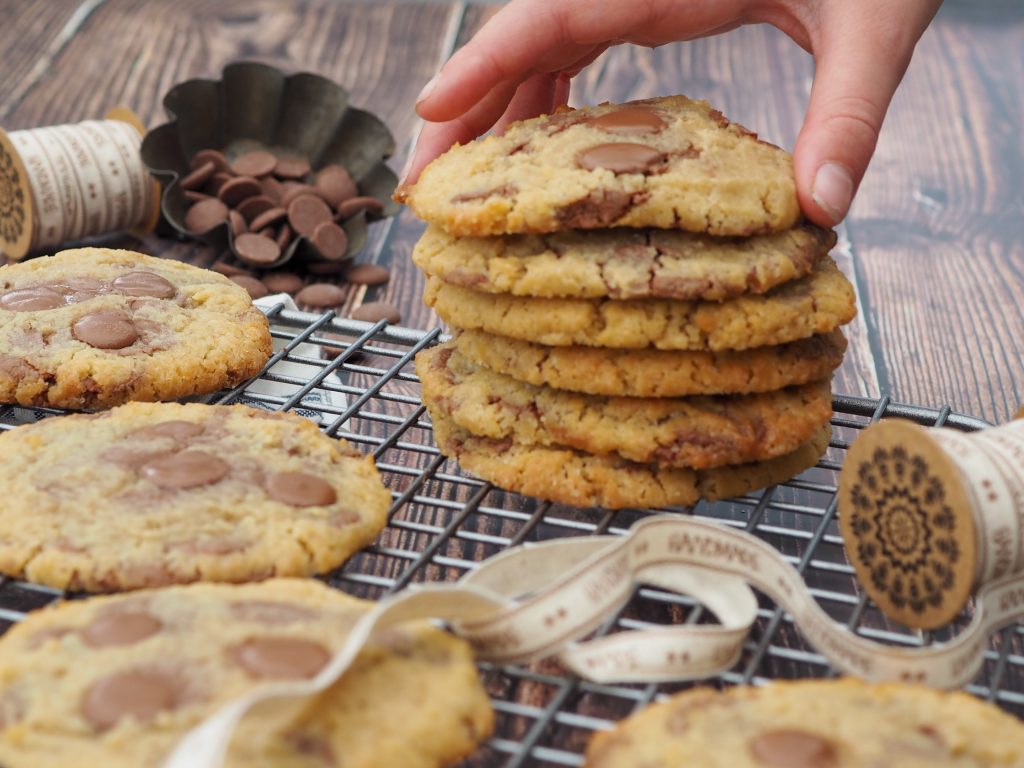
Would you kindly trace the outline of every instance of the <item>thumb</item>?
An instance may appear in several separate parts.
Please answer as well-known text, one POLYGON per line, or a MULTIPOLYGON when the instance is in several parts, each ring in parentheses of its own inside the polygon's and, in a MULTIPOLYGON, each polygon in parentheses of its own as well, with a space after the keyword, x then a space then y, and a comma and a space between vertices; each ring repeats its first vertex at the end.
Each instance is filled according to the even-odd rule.
POLYGON ((794 150, 794 167, 801 208, 810 219, 822 226, 833 226, 845 217, 874 151, 885 114, 894 93, 909 63, 916 38, 894 41, 893 36, 882 33, 855 34, 848 26, 844 29, 826 30, 815 47, 816 70, 806 117, 794 150))

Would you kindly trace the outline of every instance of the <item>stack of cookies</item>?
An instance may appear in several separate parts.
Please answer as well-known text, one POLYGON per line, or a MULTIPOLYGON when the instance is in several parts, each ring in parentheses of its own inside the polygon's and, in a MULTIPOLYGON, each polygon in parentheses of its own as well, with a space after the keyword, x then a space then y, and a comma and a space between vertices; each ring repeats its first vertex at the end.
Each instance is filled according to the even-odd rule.
POLYGON ((846 347, 838 328, 856 315, 853 288, 828 256, 835 234, 801 220, 790 156, 706 105, 680 96, 568 111, 514 124, 503 134, 454 148, 429 166, 415 185, 402 187, 396 195, 430 224, 412 256, 428 277, 424 300, 458 334, 452 342, 422 353, 416 361, 439 447, 465 468, 509 490, 578 506, 619 507, 681 505, 738 494, 784 480, 814 464, 828 445, 831 410, 830 378, 846 347))

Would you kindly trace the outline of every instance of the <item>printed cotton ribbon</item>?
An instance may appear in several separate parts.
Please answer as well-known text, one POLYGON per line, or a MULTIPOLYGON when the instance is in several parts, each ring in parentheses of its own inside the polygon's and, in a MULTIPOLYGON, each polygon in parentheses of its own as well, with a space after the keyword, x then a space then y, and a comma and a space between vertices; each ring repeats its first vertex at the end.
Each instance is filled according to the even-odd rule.
POLYGON ((700 679, 730 668, 739 657, 744 640, 756 619, 757 603, 751 587, 761 590, 790 614, 808 642, 841 672, 872 680, 913 681, 940 688, 959 688, 975 677, 990 634, 1024 614, 1024 576, 1018 574, 987 583, 977 592, 974 618, 961 634, 949 642, 921 648, 891 647, 863 638, 829 617, 811 597, 800 574, 770 545, 749 534, 703 520, 660 515, 637 523, 626 535, 557 540, 515 547, 485 562, 454 585, 412 587, 375 605, 354 627, 343 647, 326 667, 310 680, 267 684, 228 704, 184 737, 163 768, 220 768, 237 723, 253 708, 287 707, 328 687, 341 676, 373 632, 412 619, 443 619, 473 646, 479 658, 500 663, 521 663, 554 655, 580 676, 600 683, 700 679), (665 626, 621 633, 580 642, 624 605, 641 584, 690 595, 714 613, 721 624, 665 626))

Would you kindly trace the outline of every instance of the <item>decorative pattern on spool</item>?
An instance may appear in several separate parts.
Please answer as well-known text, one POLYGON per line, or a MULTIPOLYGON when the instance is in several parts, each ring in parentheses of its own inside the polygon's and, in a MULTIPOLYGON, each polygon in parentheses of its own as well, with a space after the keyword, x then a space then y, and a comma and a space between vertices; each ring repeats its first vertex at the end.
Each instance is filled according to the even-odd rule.
POLYGON ((847 553, 865 590, 887 616, 914 628, 933 629, 946 624, 959 615, 977 588, 1011 574, 1024 573, 1024 422, 1016 422, 969 435, 943 428, 926 428, 901 420, 885 420, 866 429, 850 449, 839 482, 839 519, 847 553))
POLYGON ((0 250, 10 260, 20 260, 30 253, 88 237, 122 231, 131 231, 142 236, 152 230, 158 217, 158 185, 148 174, 139 153, 144 127, 135 115, 125 108, 116 108, 105 119, 5 133, 0 129, 0 250))

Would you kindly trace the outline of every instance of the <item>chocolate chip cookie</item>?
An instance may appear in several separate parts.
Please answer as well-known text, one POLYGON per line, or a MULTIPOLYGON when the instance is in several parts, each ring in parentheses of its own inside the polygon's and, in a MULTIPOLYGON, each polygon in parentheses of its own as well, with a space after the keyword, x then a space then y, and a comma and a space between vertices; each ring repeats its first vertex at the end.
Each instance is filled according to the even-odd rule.
POLYGON ((781 344, 829 332, 856 317, 854 288, 827 255, 807 277, 786 283, 762 295, 744 295, 722 302, 688 302, 654 299, 632 300, 516 297, 506 294, 492 294, 447 284, 437 278, 428 278, 423 299, 449 325, 551 346, 583 345, 610 348, 696 350, 737 350, 781 344))
POLYGON ((329 571, 374 539, 384 525, 390 500, 372 461, 343 441, 323 436, 313 424, 299 416, 238 406, 131 403, 102 413, 64 416, 17 428, 0 435, 0 482, 6 497, 0 512, 0 573, 64 589, 105 592, 196 581, 250 581, 277 575, 307 575, 329 571))
POLYGON ((233 386, 259 373, 272 351, 268 322, 243 289, 219 274, 181 263, 122 250, 83 248, 0 268, 0 402, 78 409, 108 407, 132 400, 168 400, 233 386))
POLYGON ((744 236, 787 229, 797 221, 800 213, 790 155, 729 120, 705 102, 674 96, 562 112, 512 124, 502 133, 455 147, 426 167, 416 184, 398 188, 394 199, 408 203, 417 216, 459 237, 614 227, 651 227, 744 236))
POLYGON ((712 500, 742 495, 750 491, 787 480, 815 464, 828 447, 831 431, 827 424, 809 441, 791 453, 767 461, 701 470, 666 468, 633 462, 614 456, 596 456, 563 446, 544 446, 520 443, 511 438, 497 439, 475 436, 453 422, 442 401, 429 408, 436 443, 442 453, 457 460, 462 468, 506 490, 578 507, 600 507, 610 509, 633 507, 649 508, 694 504, 701 498, 712 500))
POLYGON ((478 364, 530 384, 598 395, 618 395, 636 397, 677 397, 691 395, 766 392, 828 378, 841 363, 847 340, 838 330, 777 346, 760 347, 737 352, 608 349, 580 346, 554 347, 498 336, 477 330, 463 330, 453 342, 461 354, 478 364))
MULTIPOLYGON (((311 580, 278 579, 255 585, 190 585, 66 603, 32 614, 0 640, 0 762, 8 768, 65 768, 69 766, 103 766, 107 768, 160 767, 183 735, 228 702, 269 681, 310 678, 342 647, 353 624, 372 606, 311 580)), ((376 633, 344 677, 325 691, 291 710, 256 711, 241 722, 224 765, 229 768, 343 766, 347 768, 434 767, 452 763, 469 754, 492 729, 493 715, 467 644, 421 621, 376 633)))
POLYGON ((683 232, 650 229, 630 230, 571 231, 554 234, 455 238, 436 226, 429 226, 413 250, 413 261, 426 273, 449 283, 478 291, 519 296, 627 299, 654 298, 718 301, 747 293, 761 294, 778 285, 807 275, 835 243, 835 234, 807 223, 782 232, 745 238, 719 238, 683 232))
POLYGON ((771 683, 768 687, 737 687, 721 693, 707 688, 695 688, 648 707, 619 724, 613 731, 595 734, 587 750, 585 768, 621 768, 686 766, 696 768, 858 768, 890 766, 902 768, 1019 768, 1024 765, 1024 725, 995 706, 968 695, 899 684, 872 684, 850 679, 771 683))
POLYGON ((832 414, 829 380, 767 393, 734 396, 674 398, 644 398, 592 396, 527 384, 479 366, 465 358, 449 343, 419 352, 415 366, 422 383, 423 403, 432 409, 442 409, 451 420, 474 435, 540 446, 558 445, 597 455, 614 455, 636 462, 654 464, 664 468, 685 467, 700 469, 772 459, 795 450, 827 425, 832 414))

